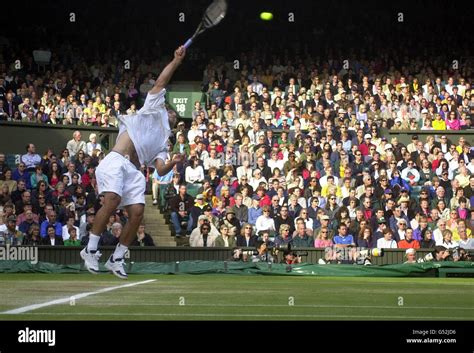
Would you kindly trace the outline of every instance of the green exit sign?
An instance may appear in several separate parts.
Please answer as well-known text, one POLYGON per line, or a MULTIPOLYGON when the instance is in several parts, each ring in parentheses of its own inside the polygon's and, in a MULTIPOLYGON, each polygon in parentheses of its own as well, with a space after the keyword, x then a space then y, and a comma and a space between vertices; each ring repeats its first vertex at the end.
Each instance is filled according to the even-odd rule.
POLYGON ((194 108, 195 101, 203 102, 203 93, 198 91, 171 91, 167 93, 167 101, 179 114, 182 118, 191 119, 192 117, 192 112, 194 108))

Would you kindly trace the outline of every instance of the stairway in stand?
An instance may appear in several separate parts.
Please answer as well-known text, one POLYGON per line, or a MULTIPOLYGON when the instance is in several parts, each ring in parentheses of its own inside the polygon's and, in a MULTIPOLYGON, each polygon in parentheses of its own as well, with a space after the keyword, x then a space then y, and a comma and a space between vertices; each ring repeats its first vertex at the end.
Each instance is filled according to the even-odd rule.
POLYGON ((176 247, 176 242, 175 238, 171 236, 171 232, 168 224, 166 224, 165 219, 161 213, 157 206, 153 205, 153 200, 151 195, 145 195, 146 203, 144 217, 146 228, 145 226, 145 231, 152 236, 155 246, 159 247, 168 246, 172 247, 176 247))

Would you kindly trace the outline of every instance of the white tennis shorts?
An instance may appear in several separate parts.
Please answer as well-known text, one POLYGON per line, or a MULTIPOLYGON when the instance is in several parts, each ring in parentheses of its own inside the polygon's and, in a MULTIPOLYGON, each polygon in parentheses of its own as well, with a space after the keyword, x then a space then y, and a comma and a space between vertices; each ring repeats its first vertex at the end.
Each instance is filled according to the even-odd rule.
POLYGON ((144 175, 127 159, 119 153, 112 151, 100 162, 95 172, 98 186, 99 193, 110 192, 118 194, 121 198, 120 208, 121 207, 134 204, 145 204, 145 195, 146 183, 144 175))

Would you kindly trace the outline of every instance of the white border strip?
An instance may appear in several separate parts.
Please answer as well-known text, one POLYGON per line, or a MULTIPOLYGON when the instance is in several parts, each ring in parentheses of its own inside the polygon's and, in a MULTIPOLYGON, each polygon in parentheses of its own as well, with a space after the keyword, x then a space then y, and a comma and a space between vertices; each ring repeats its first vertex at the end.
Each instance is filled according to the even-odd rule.
POLYGON ((34 310, 53 305, 61 304, 70 302, 73 296, 76 300, 81 299, 93 295, 108 292, 119 289, 137 286, 138 285, 149 283, 156 281, 156 279, 151 279, 153 280, 148 280, 144 281, 131 283, 119 286, 105 288, 92 292, 81 293, 74 295, 69 296, 65 298, 58 299, 44 303, 31 305, 3 312, 0 312, 0 314, 19 314, 34 310))

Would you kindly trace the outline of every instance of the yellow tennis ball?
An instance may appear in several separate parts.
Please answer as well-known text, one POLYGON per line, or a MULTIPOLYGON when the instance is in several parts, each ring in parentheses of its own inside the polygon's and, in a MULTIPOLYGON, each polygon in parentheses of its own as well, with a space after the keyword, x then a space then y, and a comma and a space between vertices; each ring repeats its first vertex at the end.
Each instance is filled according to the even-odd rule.
POLYGON ((265 21, 269 21, 273 19, 273 14, 269 12, 263 12, 260 14, 260 18, 265 21))

